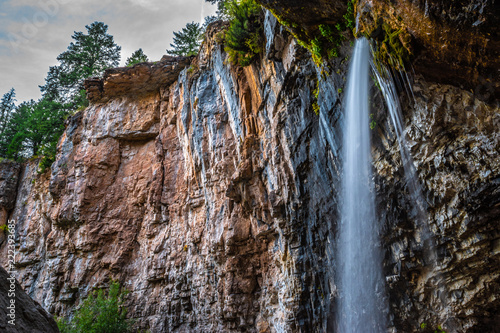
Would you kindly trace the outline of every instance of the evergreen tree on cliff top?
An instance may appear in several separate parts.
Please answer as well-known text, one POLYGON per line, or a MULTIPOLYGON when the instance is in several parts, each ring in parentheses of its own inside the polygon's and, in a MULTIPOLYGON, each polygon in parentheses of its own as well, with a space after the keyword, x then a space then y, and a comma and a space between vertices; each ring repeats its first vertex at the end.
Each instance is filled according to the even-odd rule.
POLYGON ((227 4, 230 0, 205 0, 205 1, 217 6, 217 8, 216 15, 212 17, 218 20, 229 20, 227 8, 227 4))
POLYGON ((4 158, 7 157, 7 150, 11 140, 11 136, 7 133, 15 108, 15 91, 13 87, 10 91, 4 94, 0 102, 0 157, 4 158))
POLYGON ((171 55, 182 56, 192 56, 197 54, 200 46, 201 45, 203 30, 199 23, 191 22, 186 25, 182 30, 178 32, 174 32, 174 39, 172 44, 169 45, 173 48, 166 52, 171 55))
POLYGON ((82 92, 84 79, 95 76, 101 75, 105 69, 118 66, 120 58, 121 47, 116 45, 113 38, 108 32, 108 26, 102 22, 96 22, 86 26, 87 34, 80 32, 75 32, 72 37, 74 41, 70 43, 67 50, 59 55, 56 59, 61 63, 57 66, 50 67, 45 86, 40 87, 44 96, 50 99, 79 104, 84 103, 82 92))
POLYGON ((11 113, 15 108, 15 92, 14 88, 11 88, 11 90, 3 95, 3 96, 0 102, 0 137, 3 132, 7 123, 11 113))
POLYGON ((127 58, 126 65, 128 67, 132 66, 138 63, 148 62, 148 57, 144 53, 142 49, 143 48, 140 48, 131 55, 131 57, 127 58))

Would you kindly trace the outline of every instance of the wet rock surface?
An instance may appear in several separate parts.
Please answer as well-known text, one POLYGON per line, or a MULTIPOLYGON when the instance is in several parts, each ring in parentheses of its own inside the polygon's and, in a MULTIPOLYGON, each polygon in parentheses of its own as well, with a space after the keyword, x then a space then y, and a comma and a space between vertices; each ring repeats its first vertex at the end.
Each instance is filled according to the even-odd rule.
MULTIPOLYGON (((134 68, 116 72, 111 81, 118 83, 115 88, 106 89, 106 80, 90 84, 87 91, 99 91, 90 107, 70 118, 51 171, 38 176, 36 162, 28 163, 21 172, 15 205, 9 217, 16 221, 17 277, 24 289, 53 315, 69 315, 93 287, 106 287, 112 278, 128 289, 127 307, 138 328, 159 332, 324 332, 332 329, 336 293, 333 248, 336 234, 342 114, 342 93, 348 62, 346 57, 331 62, 336 70, 324 78, 308 56, 269 14, 265 14, 266 51, 255 65, 242 69, 229 65, 223 47, 216 42, 217 27, 210 28, 198 58, 171 83, 155 77, 170 77, 169 69, 147 70, 138 81, 157 82, 147 91, 119 88, 135 85, 134 68), (320 114, 315 116, 312 105, 318 78, 320 114)), ((421 236, 425 227, 414 218, 414 204, 407 195, 396 140, 383 110, 374 111, 378 126, 372 133, 380 218, 386 229, 383 244, 386 254, 385 268, 392 314, 390 320, 395 332, 418 332, 421 323, 441 325, 450 332, 474 332, 496 328, 498 307, 499 238, 495 220, 499 211, 498 108, 480 101, 470 93, 453 86, 441 86, 418 79, 414 90, 416 107, 406 102, 405 124, 429 209, 426 222, 438 246, 438 267, 429 266, 421 236), (446 307, 439 299, 445 295, 446 307)), ((4 265, 6 246, 2 246, 0 261, 4 265)), ((349 46, 346 42, 341 55, 348 56, 349 46)))
POLYGON ((430 84, 420 79, 414 83, 414 99, 406 99, 405 107, 406 132, 424 194, 424 205, 428 208, 424 215, 418 216, 416 203, 411 200, 410 188, 404 179, 397 143, 388 123, 382 123, 376 142, 378 147, 374 164, 377 171, 379 207, 387 232, 384 241, 387 245, 385 269, 388 280, 391 308, 395 327, 404 332, 416 331, 422 323, 435 328, 439 325, 449 332, 472 332, 495 331, 499 324, 500 260, 499 251, 500 235, 496 222, 500 212, 500 154, 499 111, 497 107, 483 103, 470 93, 451 86, 430 84), (434 263, 429 257, 433 241, 437 258, 434 263))

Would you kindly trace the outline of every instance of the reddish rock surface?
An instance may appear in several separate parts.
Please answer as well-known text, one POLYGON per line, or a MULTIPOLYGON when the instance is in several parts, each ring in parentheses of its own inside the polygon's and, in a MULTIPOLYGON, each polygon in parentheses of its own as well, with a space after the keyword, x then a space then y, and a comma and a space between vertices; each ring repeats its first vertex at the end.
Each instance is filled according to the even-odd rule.
MULTIPOLYGON (((323 332, 331 329, 336 293, 333 249, 337 219, 342 96, 347 61, 334 60, 331 64, 340 69, 323 78, 309 57, 267 12, 265 21, 266 49, 260 61, 244 69, 229 66, 222 46, 216 43, 216 28, 209 29, 206 40, 191 70, 185 69, 171 82, 172 69, 149 64, 111 71, 101 80, 86 81, 92 105, 69 119, 51 171, 38 176, 36 160, 26 164, 21 173, 15 206, 9 216, 16 221, 17 277, 24 289, 53 315, 69 315, 93 287, 106 287, 113 278, 129 290, 127 306, 137 328, 160 332, 323 332), (314 91, 318 77, 320 115, 313 113, 314 91)), ((432 208, 429 212, 429 224, 438 241, 443 265, 430 271, 418 236, 422 228, 411 219, 411 199, 405 192, 397 144, 382 110, 377 110, 377 123, 381 124, 374 133, 374 151, 381 224, 385 226, 386 273, 391 307, 390 327, 397 332, 417 332, 423 319, 430 325, 442 324, 451 331, 473 332, 494 328, 499 306, 499 236, 495 228, 499 204, 499 108, 481 102, 470 93, 455 87, 430 84, 418 79, 415 108, 405 108, 406 129, 411 135, 416 163, 432 208), (448 307, 439 307, 440 292, 449 296, 448 307)), ((5 245, 0 245, 0 264, 5 264, 5 245)))

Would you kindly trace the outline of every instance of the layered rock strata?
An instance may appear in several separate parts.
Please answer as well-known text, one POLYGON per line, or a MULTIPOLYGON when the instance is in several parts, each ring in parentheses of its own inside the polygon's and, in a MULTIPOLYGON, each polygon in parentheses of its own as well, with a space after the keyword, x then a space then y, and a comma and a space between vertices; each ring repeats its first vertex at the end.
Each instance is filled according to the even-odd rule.
MULTIPOLYGON (((247 68, 230 66, 222 46, 216 42, 217 26, 211 27, 197 59, 167 59, 170 65, 147 64, 108 72, 105 78, 86 82, 91 106, 70 118, 58 148, 58 156, 49 173, 38 175, 36 161, 27 163, 21 173, 16 199, 10 218, 16 220, 16 232, 18 280, 32 297, 54 315, 69 315, 92 288, 106 287, 111 279, 118 280, 128 291, 127 306, 137 328, 160 332, 323 332, 332 330, 336 295, 334 245, 337 223, 340 146, 342 134, 342 97, 348 62, 349 44, 342 51, 342 58, 331 61, 332 72, 326 76, 310 61, 310 55, 295 42, 268 11, 264 22, 267 47, 259 62, 247 68), (317 87, 320 113, 315 116, 312 105, 317 87)), ((496 106, 482 102, 465 90, 416 80, 414 101, 405 103, 405 123, 429 208, 427 222, 438 244, 439 266, 428 265, 421 236, 424 227, 412 215, 413 202, 406 189, 396 140, 380 103, 373 109, 378 126, 372 131, 380 220, 384 225, 385 272, 388 283, 391 328, 397 332, 418 332, 422 323, 455 331, 475 332, 494 328, 497 324, 500 240, 495 223, 499 207, 499 112, 496 106)), ((5 246, 1 246, 1 265, 5 265, 5 246)))

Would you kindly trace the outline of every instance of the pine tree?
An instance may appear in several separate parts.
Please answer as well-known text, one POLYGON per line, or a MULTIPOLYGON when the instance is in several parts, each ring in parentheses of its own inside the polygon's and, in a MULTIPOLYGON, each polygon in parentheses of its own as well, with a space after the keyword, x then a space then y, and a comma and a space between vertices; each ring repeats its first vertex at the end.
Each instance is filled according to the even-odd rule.
POLYGON ((205 1, 210 3, 213 5, 217 5, 217 9, 216 14, 214 17, 215 19, 222 20, 227 20, 228 18, 228 14, 227 5, 226 5, 229 0, 205 0, 205 1))
POLYGON ((127 58, 126 62, 126 66, 129 67, 130 67, 138 63, 148 62, 148 58, 144 53, 142 49, 143 48, 140 48, 131 55, 131 57, 127 58))
POLYGON ((11 90, 4 94, 0 102, 0 157, 4 158, 7 157, 7 153, 8 147, 10 143, 11 137, 7 132, 13 113, 15 109, 15 91, 12 87, 11 90))
POLYGON ((66 88, 61 86, 60 81, 61 70, 61 66, 49 66, 49 71, 45 80, 46 84, 43 86, 39 86, 43 96, 51 100, 61 100, 62 96, 66 96, 68 92, 66 88))
POLYGON ((61 63, 57 66, 51 67, 47 76, 45 85, 40 87, 44 97, 51 99, 57 98, 61 101, 65 102, 82 103, 81 98, 81 91, 83 88, 83 82, 85 78, 101 75, 105 69, 118 66, 119 64, 121 47, 116 45, 112 36, 107 33, 108 26, 102 22, 94 22, 90 26, 86 25, 87 33, 79 32, 75 32, 72 37, 74 41, 70 43, 67 50, 59 55, 56 59, 61 63))
POLYGON ((36 101, 31 100, 31 101, 22 103, 16 108, 12 112, 2 134, 0 149, 1 156, 17 160, 22 157, 29 157, 29 152, 25 152, 27 135, 26 126, 26 122, 36 101))
POLYGON ((43 155, 53 160, 57 143, 64 130, 64 120, 68 111, 62 104, 46 99, 42 99, 37 102, 33 100, 21 103, 11 114, 0 139, 0 156, 17 160, 34 156, 43 155))
POLYGON ((199 23, 192 22, 187 24, 185 28, 178 32, 174 32, 174 39, 172 44, 169 45, 174 49, 167 50, 168 54, 179 56, 192 56, 197 54, 199 50, 201 44, 202 36, 203 31, 199 23))
POLYGON ((10 116, 10 113, 14 110, 15 106, 15 92, 14 88, 11 88, 11 90, 3 95, 3 96, 0 102, 0 133, 4 133, 3 132, 10 116))

